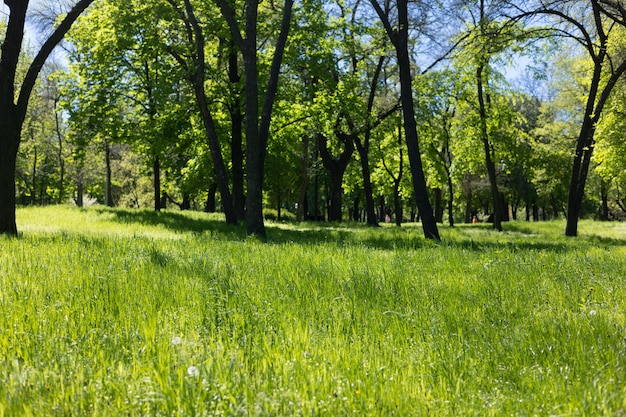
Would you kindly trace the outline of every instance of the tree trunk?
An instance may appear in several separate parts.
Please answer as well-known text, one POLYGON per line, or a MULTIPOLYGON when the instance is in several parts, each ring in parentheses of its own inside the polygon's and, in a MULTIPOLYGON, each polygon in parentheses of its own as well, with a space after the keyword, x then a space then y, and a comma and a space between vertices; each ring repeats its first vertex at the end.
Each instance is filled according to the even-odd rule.
POLYGON ((0 234, 17 236, 16 217, 16 211, 15 175, 17 154, 19 144, 19 132, 7 126, 10 122, 5 115, 1 115, 0 130, 2 137, 0 137, 0 234))
POLYGON ((342 211, 343 177, 355 148, 355 142, 353 136, 341 133, 336 133, 337 137, 340 142, 344 144, 344 148, 342 152, 338 157, 334 158, 329 150, 326 138, 322 135, 318 135, 318 147, 322 163, 329 173, 331 182, 330 187, 328 221, 342 221, 342 211))
POLYGON ((398 0, 398 26, 395 46, 397 55, 401 88, 401 96, 405 133, 413 183, 415 198, 421 220, 425 238, 439 241, 440 237, 430 201, 428 195, 428 191, 421 158, 414 107, 410 56, 408 50, 408 0, 398 0))
POLYGON ((481 138, 483 145, 485 156, 485 163, 488 174, 492 199, 493 209, 493 228, 502 232, 502 223, 504 215, 499 190, 498 190, 495 166, 492 156, 492 146, 489 139, 489 135, 487 127, 487 115, 484 95, 483 82, 483 64, 479 64, 476 71, 477 93, 479 104, 480 126, 481 138))
POLYGON ((360 156, 363 180, 363 186, 365 197, 366 219, 368 226, 378 226, 378 222, 376 217, 374 197, 373 196, 373 189, 371 181, 371 174, 369 164, 369 153, 366 147, 362 144, 360 140, 356 139, 355 142, 357 150, 360 156))
POLYGON ((443 202, 443 191, 440 186, 434 189, 434 212, 435 218, 437 223, 443 223, 443 215, 444 211, 443 202))
POLYGON ((600 221, 608 221, 609 219, 608 193, 609 189, 606 181, 602 180, 601 182, 601 186, 600 190, 601 194, 601 203, 602 201, 599 217, 600 221))
POLYGON ((113 207, 114 203, 113 204, 112 189, 112 179, 111 156, 111 151, 109 139, 105 139, 105 164, 106 168, 105 189, 105 205, 109 207, 113 207))
POLYGON ((31 194, 30 203, 34 205, 37 204, 36 195, 37 197, 37 166, 38 158, 37 147, 36 144, 33 148, 33 154, 34 152, 33 158, 32 175, 31 194))
POLYGON ((263 106, 259 115, 259 90, 257 58, 257 36, 259 0, 245 0, 245 39, 230 5, 226 0, 218 0, 218 5, 222 14, 227 22, 234 40, 239 47, 243 56, 245 85, 244 89, 245 101, 246 163, 247 174, 246 225, 248 235, 256 235, 262 238, 266 237, 263 215, 263 192, 264 166, 272 111, 278 86, 281 65, 291 21, 293 0, 285 0, 282 19, 277 40, 275 46, 264 96, 263 106))
POLYGON ((343 175, 345 171, 338 170, 334 170, 330 172, 330 194, 329 198, 330 202, 328 217, 328 221, 335 221, 340 222, 342 221, 343 195, 343 175))
POLYGON ((193 27, 195 46, 195 66, 192 81, 197 105, 201 115, 214 167, 223 210, 225 214, 227 224, 237 224, 237 217, 234 208, 232 196, 229 187, 227 173, 222 154, 221 148, 214 121, 208 106, 206 94, 204 87, 205 77, 205 46, 204 35, 194 13, 193 8, 189 0, 184 0, 188 23, 193 27))
POLYGON ((301 222, 306 214, 306 208, 307 192, 309 180, 309 144, 310 140, 309 136, 305 134, 302 138, 302 157, 301 159, 302 163, 301 180, 299 192, 298 205, 296 212, 296 221, 301 222))
POLYGON ((216 210, 216 195, 217 189, 218 187, 216 182, 212 182, 207 192, 207 198, 205 206, 204 211, 208 213, 214 213, 216 210))
POLYGON ((77 192, 76 205, 81 208, 84 207, 84 202, 83 183, 81 179, 77 184, 77 192))
MULTIPOLYGON (((577 236, 577 230, 588 172, 595 143, 594 137, 596 125, 601 115, 603 108, 618 80, 626 70, 626 60, 622 60, 619 66, 615 66, 615 62, 610 61, 610 75, 600 93, 600 83, 604 77, 603 70, 606 66, 608 37, 602 26, 604 21, 602 9, 597 0, 591 2, 596 28, 599 35, 599 47, 596 54, 592 54, 594 69, 589 88, 583 122, 577 141, 569 188, 565 235, 572 237, 577 236)), ((595 48, 591 44, 589 48, 595 48)))
POLYGON ((242 128, 244 120, 241 105, 240 89, 238 85, 240 78, 238 67, 238 55, 234 43, 229 44, 229 80, 233 89, 233 99, 230 110, 231 118, 231 152, 232 174, 232 190, 234 210, 238 220, 245 220, 244 172, 243 163, 244 154, 243 149, 243 135, 242 128))
POLYGON ((153 163, 153 175, 154 197, 154 211, 160 211, 161 207, 161 193, 160 170, 160 161, 158 156, 155 156, 153 163))
POLYGON ((394 204, 395 218, 395 222, 396 226, 400 227, 402 223, 403 214, 402 203, 400 193, 400 181, 396 181, 394 184, 394 204))
POLYGON ((452 178, 450 174, 450 173, 447 174, 448 190, 448 195, 447 206, 449 226, 452 227, 454 226, 454 222, 453 205, 454 201, 453 184, 452 178))
POLYGON ((59 148, 57 153, 59 165, 59 196, 57 202, 59 204, 63 203, 64 199, 65 190, 64 186, 65 176, 65 160, 63 154, 63 136, 61 130, 59 119, 58 109, 57 109, 59 98, 55 98, 54 102, 54 106, 55 126, 59 148))

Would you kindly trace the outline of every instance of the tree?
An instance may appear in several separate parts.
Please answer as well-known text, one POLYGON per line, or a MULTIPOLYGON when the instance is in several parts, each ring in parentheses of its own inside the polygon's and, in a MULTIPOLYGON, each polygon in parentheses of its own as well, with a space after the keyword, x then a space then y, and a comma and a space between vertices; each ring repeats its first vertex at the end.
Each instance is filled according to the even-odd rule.
MULTIPOLYGON (((258 26, 259 0, 246 0, 244 30, 242 34, 240 23, 237 20, 232 7, 226 0, 218 0, 218 4, 225 19, 229 26, 233 39, 241 51, 244 63, 245 124, 246 144, 247 193, 246 208, 247 233, 264 238, 266 234, 263 218, 263 191, 264 167, 270 130, 270 125, 273 105, 278 87, 280 69, 289 31, 293 4, 293 0, 285 0, 278 36, 275 44, 265 92, 262 98, 262 108, 260 109, 258 50, 258 26)), ((189 5, 189 0, 184 1, 189 5)))
POLYGON ((20 145, 22 128, 30 98, 37 78, 45 62, 55 47, 63 38, 78 17, 94 0, 79 0, 65 16, 44 43, 34 58, 17 92, 16 70, 20 59, 26 17, 29 1, 4 0, 9 9, 9 16, 2 48, 2 55, 0 59, 0 234, 17 235, 17 227, 15 221, 16 198, 15 193, 15 174, 17 153, 20 145))
POLYGON ((408 16, 408 0, 396 0, 397 12, 397 26, 391 24, 389 2, 385 3, 386 10, 382 8, 378 0, 370 0, 380 19, 395 49, 401 86, 401 98, 404 121, 404 127, 414 189, 415 198, 421 218, 424 235, 427 239, 440 240, 439 232, 430 202, 421 158, 417 128, 415 117, 411 69, 411 63, 408 46, 409 23, 408 16))
POLYGON ((191 62, 187 62, 182 54, 178 53, 171 45, 167 48, 188 74, 189 80, 193 86, 197 105, 199 110, 204 127, 216 176, 217 184, 220 194, 227 224, 236 224, 238 220, 228 182, 227 172, 222 153, 216 125, 212 112, 209 107, 205 86, 206 69, 205 48, 205 36, 198 20, 193 6, 189 0, 183 0, 183 7, 179 6, 175 0, 168 0, 168 2, 177 13, 184 23, 187 42, 191 48, 191 62))
POLYGON ((622 3, 614 0, 597 0, 575 1, 559 0, 549 2, 539 1, 532 4, 535 8, 525 10, 516 17, 520 19, 541 15, 551 19, 555 36, 571 40, 570 46, 578 45, 584 50, 589 61, 585 102, 580 128, 576 141, 568 194, 566 236, 578 236, 578 221, 580 217, 588 174, 596 142, 595 135, 597 126, 606 104, 617 82, 626 70, 626 59, 621 53, 611 54, 610 45, 624 33, 619 28, 626 25, 626 15, 622 3))

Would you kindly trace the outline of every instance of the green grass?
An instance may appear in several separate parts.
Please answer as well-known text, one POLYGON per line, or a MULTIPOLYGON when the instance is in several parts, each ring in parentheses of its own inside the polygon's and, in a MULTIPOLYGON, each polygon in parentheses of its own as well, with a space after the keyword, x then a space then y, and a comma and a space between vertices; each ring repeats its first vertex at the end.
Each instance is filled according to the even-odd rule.
POLYGON ((203 415, 436 416, 611 416, 626 414, 626 223, 580 222, 580 238, 563 238, 564 223, 506 223, 504 233, 491 232, 488 225, 441 227, 442 244, 424 240, 419 226, 368 228, 356 225, 268 224, 268 243, 245 237, 245 228, 226 226, 220 217, 207 214, 51 207, 18 209, 19 239, 0 237, 0 416, 199 416, 203 415))

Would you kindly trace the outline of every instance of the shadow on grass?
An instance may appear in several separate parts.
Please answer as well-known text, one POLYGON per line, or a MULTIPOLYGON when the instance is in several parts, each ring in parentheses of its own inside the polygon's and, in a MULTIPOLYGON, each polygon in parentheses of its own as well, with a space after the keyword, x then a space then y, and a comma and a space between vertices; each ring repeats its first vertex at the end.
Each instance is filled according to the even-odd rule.
MULTIPOLYGON (((492 230, 490 225, 458 225, 453 228, 441 226, 442 242, 438 243, 424 239, 420 224, 409 224, 400 228, 392 227, 371 227, 357 223, 315 223, 307 222, 296 225, 267 222, 266 227, 268 236, 266 242, 272 244, 298 244, 305 245, 332 244, 338 247, 360 246, 379 250, 412 249, 437 246, 476 251, 507 250, 513 252, 518 251, 551 251, 560 253, 591 243, 595 245, 609 247, 626 247, 626 240, 597 236, 582 236, 572 239, 562 237, 556 238, 554 234, 544 234, 525 224, 508 224, 506 233, 499 233, 492 230)), ((193 215, 184 212, 111 209, 101 208, 97 212, 111 215, 113 221, 128 225, 137 224, 165 228, 173 232, 202 234, 209 233, 217 239, 243 241, 247 239, 245 225, 227 225, 223 218, 217 218, 208 214, 204 218, 200 212, 193 215)))
POLYGON ((199 216, 191 216, 183 212, 135 210, 99 208, 95 210, 100 214, 105 214, 113 217, 109 219, 121 224, 126 224, 130 226, 137 224, 147 226, 161 227, 174 232, 183 233, 187 232, 201 234, 206 232, 210 232, 232 240, 233 238, 242 240, 246 238, 245 227, 241 225, 227 225, 224 220, 219 218, 211 218, 208 213, 205 218, 199 216))

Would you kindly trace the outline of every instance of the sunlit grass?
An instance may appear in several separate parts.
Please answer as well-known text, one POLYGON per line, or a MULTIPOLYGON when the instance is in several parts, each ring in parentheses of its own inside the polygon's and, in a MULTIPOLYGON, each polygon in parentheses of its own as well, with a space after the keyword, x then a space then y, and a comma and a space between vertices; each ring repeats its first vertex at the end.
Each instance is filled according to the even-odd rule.
POLYGON ((420 226, 368 228, 356 225, 337 225, 268 223, 268 243, 246 238, 244 228, 224 226, 222 218, 199 213, 133 211, 53 207, 18 210, 19 239, 0 238, 0 415, 135 415, 435 415, 439 416, 488 415, 620 415, 626 408, 626 230, 623 223, 581 222, 579 239, 564 238, 564 222, 505 224, 506 233, 495 233, 486 225, 442 227, 442 244, 423 240, 420 226))

